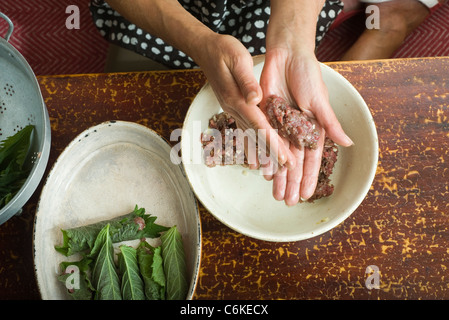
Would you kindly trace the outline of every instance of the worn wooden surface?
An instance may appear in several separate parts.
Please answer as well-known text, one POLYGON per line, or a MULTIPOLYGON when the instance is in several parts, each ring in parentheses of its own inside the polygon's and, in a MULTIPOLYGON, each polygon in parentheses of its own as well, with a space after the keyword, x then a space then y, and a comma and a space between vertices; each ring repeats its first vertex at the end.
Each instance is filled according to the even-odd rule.
MULTIPOLYGON (((379 165, 371 190, 359 208, 344 222, 329 232, 305 241, 285 243, 273 243, 256 240, 234 232, 219 222, 201 206, 203 241, 201 269, 195 298, 200 299, 449 299, 449 293, 449 139, 449 58, 420 59, 392 60, 328 64, 349 80, 361 93, 371 110, 378 130, 380 148, 379 165), (365 284, 367 277, 366 268, 371 265, 377 266, 380 277, 379 288, 368 289, 365 284)), ((91 126, 107 120, 126 120, 138 122, 152 128, 168 139, 171 131, 180 127, 190 103, 206 80, 200 71, 170 72, 46 76, 38 77, 49 112, 52 129, 52 146, 48 170, 66 145, 78 134, 91 126)), ((22 215, 11 219, 0 227, 0 299, 40 299, 34 274, 32 244, 33 220, 41 186, 26 206, 22 215)))

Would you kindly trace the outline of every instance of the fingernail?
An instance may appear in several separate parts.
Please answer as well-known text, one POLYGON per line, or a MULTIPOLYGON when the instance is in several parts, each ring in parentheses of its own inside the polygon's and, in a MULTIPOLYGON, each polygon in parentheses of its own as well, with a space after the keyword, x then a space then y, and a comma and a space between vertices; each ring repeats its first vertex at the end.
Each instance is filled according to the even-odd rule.
POLYGON ((354 145, 354 142, 349 138, 350 137, 346 135, 346 142, 347 146, 351 146, 354 145))
POLYGON ((258 96, 257 92, 253 91, 252 91, 247 95, 246 100, 246 101, 249 105, 250 103, 254 103, 258 102, 257 100, 258 96))
POLYGON ((308 177, 302 182, 302 185, 300 197, 300 198, 303 202, 308 200, 313 194, 315 191, 315 187, 314 189, 313 185, 317 186, 316 185, 312 179, 308 177))
POLYGON ((280 154, 279 157, 278 162, 280 166, 285 167, 289 170, 293 169, 295 167, 296 163, 290 158, 286 155, 284 154, 280 154))
POLYGON ((299 199, 299 194, 297 189, 296 192, 290 188, 286 191, 286 195, 285 198, 286 198, 285 202, 287 206, 292 207, 290 206, 294 206, 298 203, 299 199))
POLYGON ((285 158, 286 158, 284 154, 280 154, 278 159, 278 163, 280 166, 284 166, 284 165, 286 162, 285 158))
POLYGON ((286 162, 288 163, 286 164, 288 169, 290 170, 295 168, 295 164, 296 165, 294 161, 290 160, 286 162))

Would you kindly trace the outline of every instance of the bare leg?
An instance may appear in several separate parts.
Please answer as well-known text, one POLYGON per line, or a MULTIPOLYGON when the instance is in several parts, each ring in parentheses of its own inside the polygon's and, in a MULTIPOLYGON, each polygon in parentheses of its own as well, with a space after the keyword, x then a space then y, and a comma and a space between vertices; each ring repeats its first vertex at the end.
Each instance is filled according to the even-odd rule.
POLYGON ((360 0, 342 0, 344 6, 343 10, 346 12, 361 8, 362 4, 361 4, 360 0))
POLYGON ((344 55, 341 60, 356 60, 379 59, 389 58, 400 46, 408 35, 420 25, 425 19, 429 13, 429 9, 417 0, 395 0, 388 2, 378 3, 380 14, 380 29, 366 29, 355 43, 344 55))

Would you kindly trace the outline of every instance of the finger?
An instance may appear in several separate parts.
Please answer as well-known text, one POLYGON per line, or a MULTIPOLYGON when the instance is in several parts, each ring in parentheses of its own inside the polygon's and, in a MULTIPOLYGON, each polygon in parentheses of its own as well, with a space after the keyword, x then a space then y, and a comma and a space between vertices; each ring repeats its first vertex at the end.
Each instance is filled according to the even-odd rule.
POLYGON ((261 172, 265 179, 265 180, 270 181, 273 179, 275 170, 273 164, 270 162, 263 165, 261 165, 261 172))
POLYGON ((272 181, 273 177, 277 170, 277 166, 278 166, 276 159, 272 159, 272 157, 268 155, 268 156, 262 156, 261 158, 260 165, 261 173, 267 181, 272 181))
POLYGON ((259 104, 262 99, 263 94, 260 86, 254 75, 253 68, 253 60, 249 55, 247 59, 239 59, 235 61, 230 67, 231 71, 238 86, 247 104, 251 105, 255 105, 259 104))
POLYGON ((280 136, 275 129, 272 128, 263 112, 259 108, 255 108, 243 107, 241 109, 241 114, 242 120, 248 119, 249 123, 246 123, 246 126, 257 129, 257 140, 258 148, 264 151, 264 153, 268 152, 273 161, 277 163, 281 166, 287 166, 287 168, 293 168, 295 165, 295 158, 289 148, 288 144, 285 143, 285 139, 280 136))
POLYGON ((309 199, 314 193, 317 185, 318 177, 321 165, 324 142, 325 136, 324 130, 322 130, 321 134, 315 150, 309 149, 305 149, 304 160, 304 170, 300 188, 300 197, 302 201, 309 199))
POLYGON ((296 165, 294 169, 288 171, 287 176, 287 182, 284 200, 287 206, 291 206, 295 205, 299 202, 300 194, 300 187, 303 174, 303 169, 304 157, 305 153, 303 148, 300 150, 294 147, 294 153, 296 157, 296 165))
POLYGON ((257 137, 254 129, 248 128, 243 132, 239 129, 241 133, 239 137, 239 146, 243 146, 249 168, 249 169, 253 170, 257 170, 260 166, 258 158, 257 141, 257 137))
POLYGON ((338 121, 334 113, 333 112, 330 114, 322 120, 322 126, 325 130, 330 138, 336 143, 341 146, 348 147, 354 144, 354 143, 350 138, 344 131, 341 125, 338 121))
MULTIPOLYGON (((300 151, 293 146, 290 147, 290 144, 287 138, 281 138, 285 146, 288 146, 290 151, 295 158, 295 165, 292 169, 285 166, 281 166, 277 163, 276 159, 272 160, 272 166, 271 164, 272 174, 271 172, 273 183, 273 194, 274 198, 280 201, 285 199, 287 188, 288 182, 288 178, 291 170, 295 170, 296 166, 297 168, 296 159, 297 155, 300 160, 301 158, 300 151)), ((299 181, 298 184, 299 187, 299 181)))
POLYGON ((339 145, 343 146, 348 147, 354 144, 352 140, 349 137, 344 131, 333 110, 330 104, 327 99, 322 99, 317 106, 314 113, 315 117, 319 124, 323 127, 327 134, 333 141, 339 145))
POLYGON ((273 197, 277 200, 282 201, 283 199, 284 201, 287 182, 287 173, 288 169, 286 167, 282 167, 277 170, 273 177, 273 197))

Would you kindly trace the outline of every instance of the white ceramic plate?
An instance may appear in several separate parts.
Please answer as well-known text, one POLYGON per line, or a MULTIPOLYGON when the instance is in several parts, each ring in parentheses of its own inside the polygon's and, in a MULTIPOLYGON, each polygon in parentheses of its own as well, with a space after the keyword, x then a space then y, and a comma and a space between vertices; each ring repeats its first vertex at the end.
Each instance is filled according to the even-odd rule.
MULTIPOLYGON (((341 75, 329 67, 322 64, 321 69, 324 81, 328 88, 331 104, 346 133, 351 137, 355 145, 349 148, 339 148, 338 160, 331 179, 336 189, 332 196, 318 200, 313 203, 302 203, 289 208, 282 202, 276 201, 272 195, 272 182, 265 181, 258 171, 252 171, 239 166, 230 166, 209 168, 202 163, 200 134, 207 129, 210 117, 222 110, 209 84, 205 85, 194 99, 187 113, 183 128, 181 144, 183 165, 189 181, 195 193, 204 206, 220 221, 236 231, 251 237, 264 240, 281 242, 302 240, 319 235, 335 227, 348 217, 360 204, 366 195, 372 183, 377 168, 378 152, 378 138, 373 118, 364 100, 352 85, 341 75)), ((259 80, 264 61, 262 57, 256 57, 254 65, 254 74, 259 80)))
POLYGON ((40 198, 35 220, 34 241, 34 258, 36 275, 42 299, 69 299, 63 284, 57 280, 60 261, 80 260, 78 255, 66 257, 55 251, 54 246, 62 243, 61 229, 76 227, 112 218, 131 212, 136 205, 147 210, 145 212, 157 217, 156 223, 167 226, 176 225, 182 236, 186 254, 188 274, 191 280, 187 298, 191 300, 196 286, 200 263, 201 251, 201 229, 198 209, 196 200, 185 177, 182 167, 174 164, 170 160, 170 145, 155 132, 141 125, 128 122, 107 122, 88 129, 73 140, 60 156, 48 176, 40 198))

